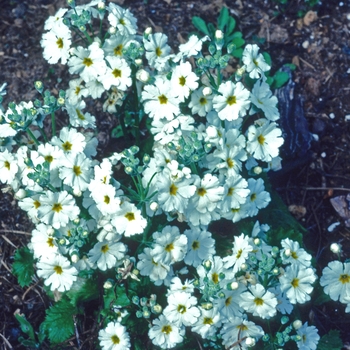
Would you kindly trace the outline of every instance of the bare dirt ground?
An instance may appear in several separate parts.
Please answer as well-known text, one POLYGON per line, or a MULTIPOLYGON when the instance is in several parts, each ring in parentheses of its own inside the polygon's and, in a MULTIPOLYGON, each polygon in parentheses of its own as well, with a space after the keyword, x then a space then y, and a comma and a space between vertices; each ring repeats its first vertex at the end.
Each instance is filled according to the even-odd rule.
MULTIPOLYGON (((129 8, 138 19, 140 32, 149 26, 168 35, 169 41, 174 48, 194 30, 191 21, 192 16, 200 16, 206 20, 215 23, 220 8, 226 5, 237 20, 238 29, 242 31, 247 42, 257 42, 263 50, 269 52, 273 61, 273 69, 277 69, 284 64, 293 62, 297 67, 293 74, 295 100, 302 101, 302 112, 294 113, 297 119, 305 116, 306 124, 301 132, 313 134, 312 142, 299 144, 296 151, 284 150, 288 154, 283 163, 286 170, 273 179, 273 185, 283 200, 307 231, 305 238, 306 248, 313 252, 319 271, 334 257, 329 251, 329 245, 335 241, 343 245, 342 261, 350 257, 350 232, 345 220, 350 219, 349 202, 346 197, 350 191, 350 7, 349 1, 325 0, 313 9, 314 13, 305 14, 309 9, 302 0, 289 0, 287 7, 279 7, 271 0, 196 0, 134 0, 114 0, 119 4, 129 8), (332 231, 328 227, 337 222, 341 223, 332 231), (336 209, 330 202, 335 197, 336 209), (298 10, 303 10, 303 15, 299 17, 298 10)), ((53 91, 64 89, 67 76, 62 65, 57 65, 50 67, 42 57, 40 40, 46 18, 55 13, 58 8, 65 6, 65 1, 41 0, 22 1, 18 0, 7 1, 0 0, 0 85, 7 81, 7 95, 4 102, 5 107, 10 101, 32 100, 35 96, 34 80, 42 80, 47 88, 53 91)), ((26 244, 32 227, 24 214, 17 206, 10 193, 0 193, 0 348, 5 349, 22 349, 17 340, 20 330, 13 316, 14 312, 23 312, 32 324, 37 325, 42 321, 47 303, 38 286, 22 289, 10 272, 15 249, 26 244)), ((344 344, 350 343, 350 316, 344 313, 344 307, 339 307, 334 303, 327 303, 320 306, 314 305, 309 317, 323 335, 331 329, 340 330, 344 344)), ((113 121, 105 120, 99 125, 103 129, 110 129, 107 124, 113 121)))

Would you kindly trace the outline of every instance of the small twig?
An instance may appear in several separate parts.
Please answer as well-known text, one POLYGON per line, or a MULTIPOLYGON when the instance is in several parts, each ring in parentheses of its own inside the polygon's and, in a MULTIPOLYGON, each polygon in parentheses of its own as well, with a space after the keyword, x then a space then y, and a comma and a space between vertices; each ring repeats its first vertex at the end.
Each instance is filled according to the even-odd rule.
POLYGON ((1 264, 5 267, 8 272, 12 274, 12 272, 3 260, 1 260, 1 264))
POLYGON ((24 300, 26 295, 27 295, 27 293, 38 285, 41 281, 40 278, 36 283, 30 286, 29 287, 24 293, 22 297, 22 300, 24 300))
POLYGON ((0 232, 5 232, 16 233, 26 235, 30 235, 31 237, 31 233, 25 232, 26 231, 12 230, 4 229, 0 229, 0 232))
POLYGON ((81 344, 79 336, 78 327, 77 329, 76 315, 73 315, 74 326, 75 330, 76 339, 78 346, 79 349, 81 349, 81 344))
POLYGON ((316 68, 305 60, 303 58, 299 57, 300 60, 309 67, 316 71, 316 68))
POLYGON ((10 350, 14 348, 12 346, 7 339, 0 333, 0 335, 6 344, 9 348, 10 350))
POLYGON ((247 337, 246 335, 245 337, 244 337, 240 339, 239 339, 229 347, 226 349, 228 350, 233 348, 241 343, 248 338, 247 337))
POLYGON ((17 249, 18 247, 8 239, 5 235, 1 235, 4 240, 15 248, 17 249))

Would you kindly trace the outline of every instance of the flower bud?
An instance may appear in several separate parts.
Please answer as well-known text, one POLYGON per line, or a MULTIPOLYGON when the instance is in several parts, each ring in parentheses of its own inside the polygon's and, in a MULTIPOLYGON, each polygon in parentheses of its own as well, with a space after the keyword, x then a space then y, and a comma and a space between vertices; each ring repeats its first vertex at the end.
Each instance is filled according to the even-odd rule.
POLYGON ((137 79, 142 82, 145 83, 147 83, 149 81, 150 75, 146 70, 142 69, 141 69, 136 72, 136 79, 137 79))
POLYGON ((254 338, 250 337, 247 337, 245 343, 246 341, 246 345, 249 347, 251 347, 255 346, 256 342, 254 338))
POLYGON ((145 35, 147 36, 151 34, 152 32, 152 28, 151 27, 147 27, 144 32, 145 35))
POLYGON ((153 202, 151 203, 150 204, 150 209, 154 212, 158 210, 159 206, 157 202, 153 202))
POLYGON ((262 172, 262 168, 259 166, 257 166, 253 168, 253 173, 257 175, 261 174, 262 172))
POLYGON ((301 320, 296 320, 293 322, 293 326, 295 330, 297 330, 302 327, 302 323, 301 320))
POLYGON ((79 260, 79 255, 75 252, 71 255, 71 259, 72 263, 77 263, 79 260))
POLYGON ((157 304, 152 307, 152 311, 157 314, 160 314, 162 311, 162 306, 158 304, 157 304))
POLYGON ((99 8, 97 9, 101 11, 105 10, 105 6, 106 7, 104 2, 100 1, 102 2, 99 2, 97 6, 99 8))
POLYGON ((284 254, 286 257, 290 257, 291 255, 291 250, 292 249, 289 248, 285 249, 284 254))
POLYGON ((215 38, 218 39, 223 39, 224 35, 224 33, 220 30, 216 30, 215 34, 215 38))
POLYGON ((227 285, 227 289, 230 290, 234 290, 238 289, 239 285, 239 283, 235 281, 233 282, 232 282, 227 285))
POLYGON ((332 251, 335 254, 339 254, 341 250, 341 245, 337 243, 332 243, 330 246, 331 253, 332 251))
POLYGON ((209 87, 205 87, 202 92, 204 96, 208 96, 212 94, 212 89, 209 87))
POLYGON ((201 307, 206 310, 211 310, 213 308, 213 304, 210 302, 205 302, 207 303, 203 303, 202 302, 201 307))
POLYGON ((15 194, 15 196, 14 194, 15 199, 20 200, 26 197, 26 191, 23 189, 19 189, 15 194))
POLYGON ((108 30, 109 34, 113 35, 114 34, 116 33, 116 27, 111 26, 108 30))

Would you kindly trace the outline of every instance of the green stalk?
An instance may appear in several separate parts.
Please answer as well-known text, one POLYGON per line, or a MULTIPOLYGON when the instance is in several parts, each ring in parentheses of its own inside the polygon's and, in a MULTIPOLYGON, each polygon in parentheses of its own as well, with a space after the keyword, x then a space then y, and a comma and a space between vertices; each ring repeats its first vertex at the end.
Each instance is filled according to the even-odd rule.
POLYGON ((40 143, 38 140, 29 128, 27 128, 26 131, 31 138, 37 146, 41 144, 40 143))
POLYGON ((52 137, 56 135, 56 127, 55 114, 53 111, 51 114, 51 119, 52 133, 52 137))
POLYGON ((43 128, 39 127, 38 127, 40 132, 43 137, 45 142, 48 142, 47 136, 43 128))

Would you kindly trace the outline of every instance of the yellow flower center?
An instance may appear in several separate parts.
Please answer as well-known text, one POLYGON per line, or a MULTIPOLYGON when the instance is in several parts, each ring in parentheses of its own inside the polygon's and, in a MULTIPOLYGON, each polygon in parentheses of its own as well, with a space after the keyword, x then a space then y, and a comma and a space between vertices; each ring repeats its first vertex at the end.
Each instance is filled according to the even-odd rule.
POLYGON ((159 96, 158 97, 160 104, 167 104, 168 99, 167 98, 164 94, 159 96))
POLYGON ((231 158, 227 158, 226 162, 228 166, 228 168, 233 168, 234 164, 234 162, 231 158))
POLYGON ((172 330, 171 326, 169 325, 164 325, 162 328, 161 332, 166 334, 170 334, 172 330))
POLYGON ((77 112, 78 119, 83 120, 85 120, 86 119, 84 115, 82 114, 80 110, 76 109, 76 114, 77 112))
POLYGON ((59 49, 62 49, 64 45, 63 42, 62 38, 58 38, 58 41, 57 39, 56 43, 59 49))
POLYGON ((54 243, 53 245, 54 239, 51 237, 49 237, 47 241, 48 246, 50 247, 54 247, 54 243))
POLYGON ((81 90, 81 89, 78 85, 75 89, 75 95, 79 95, 79 94, 81 90))
POLYGON ((62 270, 61 266, 57 265, 55 266, 53 267, 55 268, 53 268, 56 273, 56 274, 61 275, 63 272, 63 268, 62 270))
POLYGON ((232 196, 234 192, 234 187, 233 189, 232 187, 228 189, 227 197, 228 196, 232 196))
POLYGON ((215 272, 213 273, 212 274, 212 280, 214 284, 217 284, 219 281, 219 275, 215 272))
POLYGON ((76 164, 73 168, 73 171, 76 176, 80 176, 82 173, 80 166, 76 166, 76 164))
POLYGON ((184 314, 186 311, 186 306, 184 305, 179 304, 177 308, 177 311, 182 314, 184 314))
POLYGON ((299 279, 298 278, 294 278, 291 282, 291 285, 295 288, 297 288, 299 285, 299 279))
POLYGON ((184 86, 186 82, 186 78, 182 76, 179 78, 179 84, 182 86, 184 86))
POLYGON ((88 67, 91 67, 89 66, 93 65, 93 61, 90 59, 92 58, 86 57, 83 59, 83 64, 88 67))
POLYGON ((228 297, 225 301, 225 306, 229 306, 231 304, 232 300, 232 296, 228 297))
POLYGON ((9 171, 10 169, 10 163, 6 160, 4 163, 5 169, 6 167, 9 171))
POLYGON ((113 335, 111 338, 112 343, 115 344, 119 344, 120 342, 120 340, 118 336, 117 335, 113 335))
POLYGON ((48 161, 46 162, 51 163, 53 161, 53 157, 50 155, 48 155, 44 157, 45 161, 48 161))
POLYGON ((229 96, 226 100, 227 104, 231 106, 232 105, 236 103, 236 97, 234 96, 229 96))
POLYGON ((157 47, 155 51, 157 57, 160 57, 162 55, 162 51, 161 51, 160 47, 157 47))
POLYGON ((257 296, 254 300, 254 303, 258 306, 262 306, 264 303, 263 299, 258 297, 257 296))
POLYGON ((243 250, 241 249, 239 249, 237 253, 236 258, 239 259, 241 257, 243 250))
POLYGON ((291 252, 291 257, 294 259, 298 259, 298 256, 296 252, 294 251, 291 252))
POLYGON ((105 253, 109 251, 109 247, 108 244, 106 244, 101 247, 101 252, 104 253, 105 253))
POLYGON ((199 100, 199 102, 202 106, 203 105, 207 104, 207 99, 205 97, 201 97, 199 100))
POLYGON ((117 69, 114 69, 112 73, 115 78, 119 78, 123 75, 122 74, 121 70, 117 69))
POLYGON ((66 141, 66 142, 62 144, 62 147, 64 151, 69 151, 71 150, 73 145, 68 141, 66 141))
POLYGON ((342 274, 341 276, 340 274, 339 281, 343 284, 345 284, 350 282, 350 276, 346 274, 342 274))
POLYGON ((202 197, 208 192, 203 188, 199 188, 197 191, 197 194, 202 197))
POLYGON ((236 328, 240 330, 242 332, 243 331, 247 331, 248 329, 248 327, 246 325, 242 324, 240 326, 239 324, 236 328))
POLYGON ((193 241, 192 245, 191 246, 193 250, 195 250, 199 249, 200 245, 200 242, 198 241, 193 241))
POLYGON ((250 197, 251 202, 252 201, 256 201, 255 200, 257 196, 256 193, 252 193, 250 197))
POLYGON ((170 252, 174 249, 174 247, 173 243, 171 243, 167 245, 166 244, 165 251, 170 252))
POLYGON ((41 206, 41 203, 37 200, 36 199, 33 203, 33 204, 36 210, 37 209, 41 206))
POLYGON ((263 145, 265 143, 265 139, 263 135, 259 135, 258 139, 258 143, 261 145, 263 145))
POLYGON ((131 221, 135 220, 135 216, 133 212, 129 212, 125 214, 125 218, 129 221, 131 221))
POLYGON ((54 205, 53 203, 52 210, 53 211, 54 211, 58 213, 63 209, 61 204, 59 203, 55 203, 54 205))
POLYGON ((203 324, 208 325, 212 325, 213 323, 213 319, 209 317, 204 317, 203 322, 203 324))
POLYGON ((122 54, 123 45, 121 44, 117 46, 116 46, 113 51, 114 51, 114 54, 118 56, 121 56, 122 54))
POLYGON ((172 195, 176 195, 177 193, 178 188, 175 184, 171 184, 171 185, 169 189, 169 193, 172 195))
POLYGON ((106 195, 104 197, 104 203, 109 204, 110 202, 110 197, 106 195))

